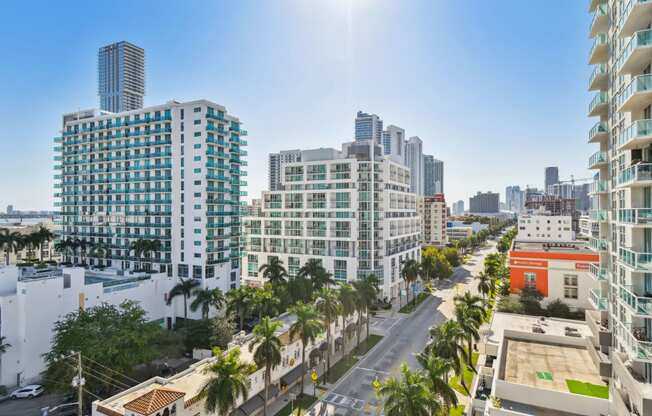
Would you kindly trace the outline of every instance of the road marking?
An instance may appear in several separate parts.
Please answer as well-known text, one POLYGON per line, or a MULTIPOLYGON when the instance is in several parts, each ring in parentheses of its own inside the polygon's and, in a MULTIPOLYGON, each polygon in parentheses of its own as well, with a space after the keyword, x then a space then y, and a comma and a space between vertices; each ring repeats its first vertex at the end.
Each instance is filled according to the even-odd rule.
POLYGON ((400 318, 392 324, 389 328, 385 330, 386 333, 390 332, 393 327, 404 319, 406 318, 400 318))
POLYGON ((356 367, 356 369, 361 369, 359 370, 374 372, 386 375, 391 375, 391 373, 385 371, 377 370, 369 368, 360 367, 356 367))

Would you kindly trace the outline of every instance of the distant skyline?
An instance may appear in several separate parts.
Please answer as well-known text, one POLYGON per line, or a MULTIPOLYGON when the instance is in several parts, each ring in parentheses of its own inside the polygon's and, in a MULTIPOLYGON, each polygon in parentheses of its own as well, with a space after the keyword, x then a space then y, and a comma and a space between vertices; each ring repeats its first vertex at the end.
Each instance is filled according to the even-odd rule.
POLYGON ((146 107, 173 99, 184 100, 204 98, 216 101, 241 118, 249 134, 248 195, 255 199, 267 186, 267 157, 270 152, 296 148, 335 147, 354 138, 354 120, 358 110, 379 115, 386 125, 394 124, 423 139, 423 152, 444 161, 447 203, 468 199, 478 191, 503 193, 507 185, 543 187, 544 166, 559 166, 561 180, 591 176, 586 167, 590 151, 585 142, 592 122, 586 115, 590 96, 585 85, 591 70, 586 62, 591 43, 585 31, 590 19, 585 2, 560 0, 533 5, 522 1, 479 2, 335 0, 327 1, 285 1, 264 2, 244 1, 235 3, 207 1, 179 2, 113 2, 111 7, 90 8, 83 2, 41 2, 35 15, 33 2, 3 4, 0 53, 9 59, 0 68, 0 167, 0 213, 11 203, 18 210, 50 210, 53 202, 53 137, 59 135, 62 113, 99 106, 97 91, 97 50, 104 45, 124 39, 146 49, 146 107), (68 21, 70 25, 55 25, 55 21, 68 21))

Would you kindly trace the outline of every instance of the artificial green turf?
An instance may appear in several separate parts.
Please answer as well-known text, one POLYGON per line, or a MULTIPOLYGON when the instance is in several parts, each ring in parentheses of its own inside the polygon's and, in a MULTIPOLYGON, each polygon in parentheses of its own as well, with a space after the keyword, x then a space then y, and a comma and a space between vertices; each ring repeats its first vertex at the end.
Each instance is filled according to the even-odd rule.
POLYGON ((464 415, 465 406, 463 405, 458 405, 458 406, 451 408, 449 412, 449 416, 460 416, 464 415))
POLYGON ((364 355, 379 342, 382 340, 383 336, 372 334, 370 334, 365 341, 361 341, 360 346, 354 349, 353 353, 357 355, 364 355))
POLYGON ((576 380, 566 379, 566 383, 568 388, 571 393, 578 394, 605 399, 609 399, 609 388, 606 386, 593 384, 576 380))
POLYGON ((410 313, 414 312, 419 305, 426 299, 428 298, 429 294, 425 292, 420 292, 416 297, 416 302, 412 299, 398 311, 401 313, 410 313))
MULTIPOLYGON (((466 395, 468 394, 461 385, 459 376, 455 375, 449 379, 449 385, 461 394, 466 395)), ((464 381, 466 385, 467 389, 471 390, 473 379, 475 374, 470 368, 466 367, 464 371, 464 381)), ((479 353, 473 351, 472 356, 473 367, 475 367, 478 361, 479 353)))
POLYGON ((328 377, 328 382, 333 383, 337 382, 344 374, 359 361, 351 355, 345 355, 334 365, 330 369, 328 377))

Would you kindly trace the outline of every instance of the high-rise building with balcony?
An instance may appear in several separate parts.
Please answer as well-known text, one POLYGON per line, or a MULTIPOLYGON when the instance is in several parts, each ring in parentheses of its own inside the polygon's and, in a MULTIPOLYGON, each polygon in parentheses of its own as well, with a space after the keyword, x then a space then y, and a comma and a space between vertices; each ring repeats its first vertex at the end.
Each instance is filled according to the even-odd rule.
POLYGON ((544 191, 547 192, 549 187, 550 186, 559 183, 559 178, 558 167, 546 167, 545 170, 544 191))
POLYGON ((423 195, 424 189, 423 146, 422 140, 418 136, 413 136, 407 141, 405 155, 405 164, 410 170, 410 175, 411 181, 410 188, 412 192, 418 195, 423 195))
POLYGON ((423 181, 424 191, 423 196, 432 196, 443 193, 444 169, 444 162, 435 158, 431 155, 423 155, 423 162, 424 177, 423 181))
POLYGON ((237 286, 239 279, 240 241, 240 197, 246 193, 240 189, 247 184, 242 178, 247 173, 243 171, 247 131, 241 129, 241 120, 227 112, 226 107, 204 100, 185 102, 171 101, 162 105, 113 114, 91 110, 63 115, 62 137, 55 137, 55 197, 61 210, 59 232, 62 240, 68 239, 85 241, 89 246, 64 253, 65 260, 73 263, 124 269, 142 269, 166 272, 169 276, 200 279, 207 285, 228 289, 237 286), (141 253, 133 249, 132 244, 140 239, 159 241, 161 246, 141 253))
POLYGON ((448 218, 445 197, 442 193, 431 196, 421 196, 417 197, 417 212, 420 218, 421 224, 421 240, 423 244, 441 247, 447 245, 447 222, 448 218))
POLYGON ((597 121, 588 133, 588 141, 599 148, 588 160, 588 167, 598 172, 590 188, 592 200, 590 245, 600 256, 600 261, 591 269, 593 277, 601 284, 589 294, 594 310, 587 312, 587 319, 593 331, 594 358, 598 363, 611 366, 610 397, 612 407, 609 414, 628 415, 652 415, 652 154, 649 149, 652 138, 652 77, 651 73, 652 46, 652 2, 640 0, 590 0, 589 6, 592 17, 589 30, 593 43, 589 53, 589 62, 593 67, 587 87, 594 94, 587 113, 597 121))
POLYGON ((477 192, 477 194, 469 198, 469 213, 496 213, 500 212, 499 197, 498 193, 487 192, 485 193, 477 192))
POLYGON ((360 111, 358 111, 355 121, 355 134, 354 136, 356 141, 371 140, 373 139, 377 144, 382 144, 383 122, 377 114, 370 114, 360 111))
POLYGON ((373 273, 381 279, 382 297, 396 297, 400 288, 405 286, 400 277, 400 263, 409 258, 420 259, 420 224, 416 209, 416 195, 410 191, 410 170, 382 153, 382 147, 368 140, 345 143, 341 151, 333 149, 316 149, 301 152, 301 161, 283 164, 280 190, 263 192, 261 214, 245 218, 246 234, 246 255, 243 259, 243 279, 246 284, 257 285, 264 283, 259 268, 273 256, 282 260, 290 276, 296 276, 299 269, 310 259, 318 259, 337 281, 349 281, 373 273))
POLYGON ((100 110, 116 113, 143 108, 143 98, 145 94, 145 50, 126 41, 122 41, 101 47, 98 52, 98 92, 100 99, 100 110))
POLYGON ((281 167, 283 163, 289 163, 296 162, 301 160, 301 150, 288 150, 286 151, 282 151, 278 153, 270 153, 268 163, 268 184, 269 190, 274 191, 280 189, 281 167))
POLYGON ((386 129, 382 134, 383 154, 390 156, 396 161, 403 163, 405 159, 406 142, 405 137, 405 130, 399 127, 392 125, 388 125, 386 129))

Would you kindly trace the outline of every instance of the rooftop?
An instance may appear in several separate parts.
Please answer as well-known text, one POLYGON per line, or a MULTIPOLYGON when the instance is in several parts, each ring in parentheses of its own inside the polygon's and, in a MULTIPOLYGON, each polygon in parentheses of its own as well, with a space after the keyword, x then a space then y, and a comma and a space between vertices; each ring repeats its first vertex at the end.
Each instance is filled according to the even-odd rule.
POLYGON ((591 254, 595 254, 595 251, 590 248, 587 242, 581 241, 557 242, 519 241, 515 240, 512 246, 512 251, 521 251, 555 253, 570 253, 591 254))
MULTIPOLYGON (((515 314, 500 312, 495 312, 493 316, 490 328, 484 327, 481 331, 481 335, 484 335, 488 341, 497 344, 501 342, 503 338, 505 330, 510 330, 531 333, 542 333, 538 330, 533 328, 540 328, 546 335, 565 336, 571 332, 576 333, 581 337, 587 337, 592 334, 590 329, 584 321, 579 321, 555 318, 545 318, 534 316, 515 314)), ((577 338, 577 336, 569 336, 573 338, 577 338)))

